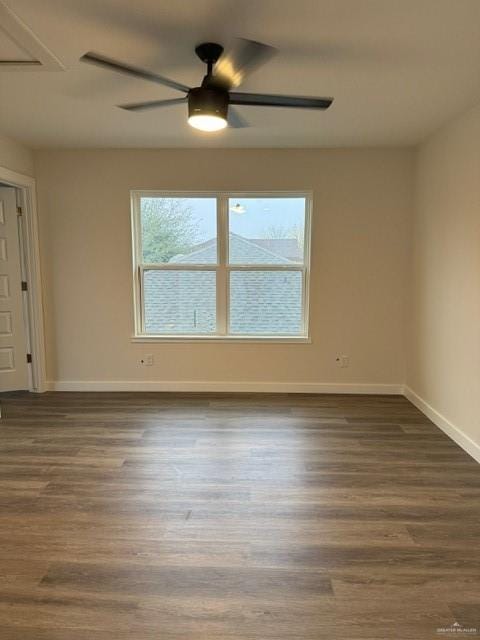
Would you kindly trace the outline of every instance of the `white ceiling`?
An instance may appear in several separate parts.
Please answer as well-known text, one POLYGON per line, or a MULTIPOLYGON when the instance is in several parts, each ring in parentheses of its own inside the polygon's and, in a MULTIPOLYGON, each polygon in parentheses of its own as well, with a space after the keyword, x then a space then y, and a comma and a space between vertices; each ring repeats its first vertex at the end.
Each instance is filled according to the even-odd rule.
MULTIPOLYGON (((480 0, 7 0, 7 4, 65 66, 65 71, 0 69, 0 130, 34 147, 325 147, 407 145, 416 143, 441 124, 480 99, 480 0), (237 35, 277 46, 279 54, 249 77, 240 90, 256 92, 335 96, 335 102, 328 112, 319 112, 249 107, 237 107, 252 126, 248 129, 232 130, 207 135, 194 131, 186 124, 186 107, 179 105, 144 113, 128 113, 113 106, 120 103, 181 96, 170 89, 79 63, 78 58, 89 49, 152 70, 191 86, 198 86, 205 69, 192 51, 199 42, 213 40, 227 45, 237 35)), ((11 56, 11 44, 0 38, 0 50, 11 56)))

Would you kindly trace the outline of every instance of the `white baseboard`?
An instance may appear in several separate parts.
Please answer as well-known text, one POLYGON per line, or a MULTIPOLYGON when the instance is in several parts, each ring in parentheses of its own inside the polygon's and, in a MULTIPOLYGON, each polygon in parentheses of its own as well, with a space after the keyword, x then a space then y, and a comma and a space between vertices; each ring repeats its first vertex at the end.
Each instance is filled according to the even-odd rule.
POLYGON ((48 381, 47 389, 53 391, 136 391, 169 392, 222 392, 275 393, 360 394, 403 395, 403 385, 397 384, 330 383, 313 383, 309 382, 301 383, 273 382, 236 382, 214 381, 209 382, 191 381, 48 381))
POLYGON ((423 413, 438 427, 479 463, 480 463, 480 445, 475 442, 458 427, 451 423, 447 418, 437 411, 428 403, 414 392, 410 387, 406 386, 404 390, 404 396, 423 413))

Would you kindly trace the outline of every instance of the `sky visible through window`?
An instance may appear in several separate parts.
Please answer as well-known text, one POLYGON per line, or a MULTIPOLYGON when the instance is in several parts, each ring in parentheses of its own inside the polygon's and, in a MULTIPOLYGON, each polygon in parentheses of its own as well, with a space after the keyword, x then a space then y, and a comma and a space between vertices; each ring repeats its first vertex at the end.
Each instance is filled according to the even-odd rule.
MULTIPOLYGON (((248 238, 265 238, 265 232, 271 231, 273 227, 289 231, 296 226, 303 229, 305 210, 305 198, 277 198, 229 198, 229 213, 230 231, 248 238)), ((216 237, 216 216, 212 215, 216 202, 211 198, 178 198, 174 199, 184 201, 190 208, 198 230, 198 240, 202 242, 216 237)), ((142 201, 153 201, 158 198, 142 198, 142 201)))
POLYGON ((247 238, 258 238, 275 237, 275 233, 280 237, 288 237, 288 234, 293 234, 295 229, 301 228, 303 232, 305 209, 305 198, 230 198, 229 203, 229 215, 230 231, 247 238))

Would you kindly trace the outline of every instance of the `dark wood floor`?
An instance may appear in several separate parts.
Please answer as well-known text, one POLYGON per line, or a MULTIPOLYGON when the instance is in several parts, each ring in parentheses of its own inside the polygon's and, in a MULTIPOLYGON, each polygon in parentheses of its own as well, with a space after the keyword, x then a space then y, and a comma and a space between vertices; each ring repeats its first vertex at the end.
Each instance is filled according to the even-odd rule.
POLYGON ((50 393, 43 395, 15 394, 3 396, 4 413, 0 433, 0 640, 207 640, 430 639, 451 636, 437 631, 455 623, 480 628, 480 467, 402 397, 119 394, 50 393))

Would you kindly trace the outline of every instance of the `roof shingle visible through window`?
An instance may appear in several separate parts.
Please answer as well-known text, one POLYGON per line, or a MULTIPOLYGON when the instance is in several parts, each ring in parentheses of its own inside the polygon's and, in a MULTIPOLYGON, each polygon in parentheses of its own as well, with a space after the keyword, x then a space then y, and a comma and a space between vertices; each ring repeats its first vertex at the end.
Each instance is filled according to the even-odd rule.
MULTIPOLYGON (((302 307, 302 277, 299 271, 268 271, 252 270, 246 272, 232 271, 230 283, 230 333, 238 335, 298 335, 301 331, 302 307)), ((176 270, 146 271, 144 283, 145 315, 145 332, 152 334, 211 334, 216 332, 215 289, 215 275, 214 271, 176 270)), ((247 239, 235 234, 230 234, 230 264, 257 264, 268 265, 297 263, 302 261, 301 250, 295 239, 247 239)), ((190 253, 173 257, 169 263, 188 264, 215 264, 217 260, 216 238, 197 245, 190 253)))

